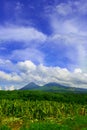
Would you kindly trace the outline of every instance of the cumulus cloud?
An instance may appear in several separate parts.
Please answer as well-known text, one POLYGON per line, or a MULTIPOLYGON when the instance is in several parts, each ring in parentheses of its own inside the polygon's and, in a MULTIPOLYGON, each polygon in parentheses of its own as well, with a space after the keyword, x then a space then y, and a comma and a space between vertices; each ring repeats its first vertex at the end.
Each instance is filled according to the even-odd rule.
MULTIPOLYGON (((27 82, 31 82, 31 81, 35 82, 39 84, 44 84, 50 82, 57 82, 61 84, 70 86, 71 87, 86 87, 87 83, 86 78, 87 80, 87 74, 83 72, 82 71, 80 68, 75 69, 73 72, 71 72, 65 68, 55 67, 48 67, 43 65, 39 65, 37 66, 31 63, 31 61, 26 61, 24 62, 25 66, 25 67, 27 70, 24 74, 24 71, 21 76, 22 76, 22 79, 23 77, 25 81, 25 78, 27 82), (32 69, 30 69, 31 67, 32 65, 32 69)), ((22 72, 23 68, 21 68, 21 72, 22 72)), ((19 64, 20 66, 21 67, 21 64, 19 64)), ((23 65, 23 62, 22 63, 23 65)))
POLYGON ((80 68, 76 68, 73 72, 71 72, 67 69, 65 68, 61 68, 57 66, 58 67, 48 67, 41 64, 40 65, 36 65, 32 62, 28 60, 26 61, 19 62, 15 64, 19 71, 20 72, 10 73, 8 74, 4 72, 0 71, 0 82, 5 82, 5 88, 6 90, 9 89, 11 90, 20 88, 26 84, 28 84, 30 82, 34 82, 40 85, 42 85, 49 82, 56 82, 61 84, 64 85, 72 87, 79 87, 86 88, 87 86, 87 73, 83 72, 80 68), (6 87, 8 86, 12 86, 10 87, 6 87), (7 82, 7 85, 6 84, 7 82))
POLYGON ((3 71, 0 71, 0 81, 3 82, 4 81, 11 82, 9 81, 13 82, 17 82, 21 81, 21 77, 15 73, 11 73, 9 74, 3 71))
POLYGON ((24 62, 20 62, 17 64, 19 67, 19 69, 23 71, 24 69, 24 72, 30 71, 29 72, 33 70, 33 71, 36 70, 36 65, 30 61, 28 60, 24 62))

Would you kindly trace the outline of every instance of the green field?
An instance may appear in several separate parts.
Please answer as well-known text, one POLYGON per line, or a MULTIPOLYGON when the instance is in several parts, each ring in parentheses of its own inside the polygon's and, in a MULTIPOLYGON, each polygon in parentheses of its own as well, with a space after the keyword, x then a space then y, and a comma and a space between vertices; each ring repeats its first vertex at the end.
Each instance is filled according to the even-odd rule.
POLYGON ((77 93, 78 94, 72 93, 54 93, 50 92, 32 91, 0 91, 0 130, 87 130, 87 94, 83 94, 77 93))

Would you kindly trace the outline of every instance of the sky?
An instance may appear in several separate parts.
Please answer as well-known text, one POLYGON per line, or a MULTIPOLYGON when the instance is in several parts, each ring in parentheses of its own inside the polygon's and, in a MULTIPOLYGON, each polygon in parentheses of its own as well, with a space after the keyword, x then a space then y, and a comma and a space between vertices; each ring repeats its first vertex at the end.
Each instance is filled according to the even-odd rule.
POLYGON ((87 1, 85 0, 14 0, 0 0, 0 89, 9 90, 18 89, 22 87, 30 82, 34 82, 40 85, 50 82, 57 82, 64 85, 72 87, 87 88, 87 1))

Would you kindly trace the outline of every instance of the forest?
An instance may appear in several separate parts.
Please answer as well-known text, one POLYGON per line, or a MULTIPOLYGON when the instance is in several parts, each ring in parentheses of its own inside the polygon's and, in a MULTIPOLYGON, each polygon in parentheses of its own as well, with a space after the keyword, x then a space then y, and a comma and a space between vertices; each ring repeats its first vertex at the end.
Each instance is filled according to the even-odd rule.
POLYGON ((72 93, 66 92, 68 93, 63 93, 35 91, 29 91, 23 90, 25 91, 18 90, 14 90, 16 91, 0 91, 0 130, 53 130, 87 130, 87 94, 85 93, 72 93))

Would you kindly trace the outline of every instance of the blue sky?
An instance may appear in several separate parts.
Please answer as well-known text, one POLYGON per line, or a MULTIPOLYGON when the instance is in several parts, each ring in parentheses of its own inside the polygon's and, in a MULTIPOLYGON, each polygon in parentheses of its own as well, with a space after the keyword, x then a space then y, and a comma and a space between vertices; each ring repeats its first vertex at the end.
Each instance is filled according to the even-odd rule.
POLYGON ((37 0, 39 1, 33 0, 0 0, 0 89, 11 89, 15 88, 16 89, 32 81, 38 84, 43 84, 51 81, 56 82, 74 87, 86 87, 87 83, 86 79, 87 79, 87 0, 73 0, 75 1, 69 0, 37 0), (52 75, 47 73, 52 73, 52 75))

